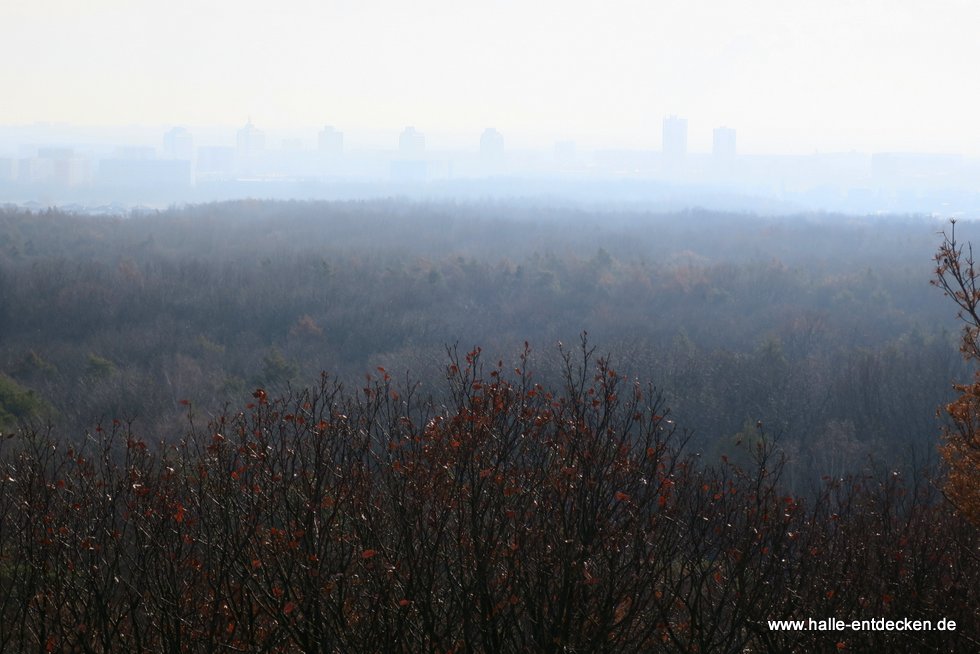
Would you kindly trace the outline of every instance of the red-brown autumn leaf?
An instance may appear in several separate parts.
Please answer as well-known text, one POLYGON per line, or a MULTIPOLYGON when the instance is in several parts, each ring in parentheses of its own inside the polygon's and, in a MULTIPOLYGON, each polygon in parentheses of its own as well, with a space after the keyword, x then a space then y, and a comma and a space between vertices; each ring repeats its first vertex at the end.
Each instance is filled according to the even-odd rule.
POLYGON ((367 549, 361 552, 361 558, 366 560, 374 557, 377 553, 377 551, 373 549, 367 549))

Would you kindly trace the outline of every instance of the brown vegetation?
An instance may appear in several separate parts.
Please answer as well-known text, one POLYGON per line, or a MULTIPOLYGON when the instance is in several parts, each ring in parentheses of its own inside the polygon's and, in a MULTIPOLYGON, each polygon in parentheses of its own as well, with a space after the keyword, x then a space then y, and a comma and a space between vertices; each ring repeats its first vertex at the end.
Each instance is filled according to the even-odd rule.
POLYGON ((977 534, 922 482, 888 470, 861 478, 833 479, 811 497, 788 496, 780 485, 781 467, 764 432, 750 445, 751 466, 705 465, 688 453, 656 391, 624 378, 583 344, 581 351, 562 354, 563 383, 555 388, 537 384, 527 368, 484 367, 479 350, 449 360, 445 403, 418 398, 413 386, 396 386, 382 369, 355 393, 323 379, 316 388, 277 399, 258 388, 247 406, 200 425, 192 405, 186 405, 191 427, 180 443, 156 446, 143 442, 129 424, 115 422, 96 429, 82 448, 59 445, 52 434, 32 431, 4 439, 0 462, 0 651, 166 652, 605 652, 976 651, 980 569, 977 534), (767 620, 812 617, 954 619, 957 632, 854 633, 769 630, 767 620))
MULTIPOLYGON (((953 425, 944 429, 945 441, 941 451, 948 468, 948 475, 945 488, 948 496, 961 512, 976 525, 980 526, 980 371, 976 371, 973 383, 955 385, 958 397, 944 408, 953 425)), ((980 290, 971 244, 965 247, 956 241, 954 220, 935 258, 937 265, 935 283, 959 306, 959 317, 965 322, 960 349, 964 357, 975 364, 980 362, 980 290)))

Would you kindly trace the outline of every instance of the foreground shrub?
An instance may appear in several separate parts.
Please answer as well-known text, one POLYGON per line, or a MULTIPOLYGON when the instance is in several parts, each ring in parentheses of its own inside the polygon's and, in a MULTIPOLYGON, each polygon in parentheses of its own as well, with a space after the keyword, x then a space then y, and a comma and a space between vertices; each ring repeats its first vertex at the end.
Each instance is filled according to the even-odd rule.
POLYGON ((564 353, 564 385, 543 389, 526 368, 483 367, 478 350, 450 359, 444 403, 417 397, 411 387, 397 387, 382 369, 355 393, 326 379, 310 390, 275 399, 259 388, 241 412, 226 412, 201 427, 189 406, 189 432, 177 445, 148 446, 128 423, 98 427, 83 447, 67 447, 49 433, 30 430, 3 440, 0 462, 0 651, 509 652, 603 652, 975 651, 980 572, 976 532, 936 498, 929 485, 888 472, 831 481, 805 499, 780 492, 780 467, 764 434, 752 445, 752 467, 704 464, 686 451, 658 394, 624 378, 584 345, 578 354, 564 353), (773 631, 769 619, 880 618, 955 619, 957 631, 916 633, 773 631))

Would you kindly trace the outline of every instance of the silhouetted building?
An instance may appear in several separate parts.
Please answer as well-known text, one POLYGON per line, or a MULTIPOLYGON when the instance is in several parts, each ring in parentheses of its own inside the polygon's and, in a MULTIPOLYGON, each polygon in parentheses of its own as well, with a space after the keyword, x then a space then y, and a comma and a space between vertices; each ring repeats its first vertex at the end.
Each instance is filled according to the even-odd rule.
POLYGON ((197 155, 197 173, 207 175, 223 175, 232 173, 234 168, 235 154, 235 149, 227 146, 208 146, 198 148, 197 155))
POLYGON ((140 161, 144 161, 156 159, 156 152, 154 148, 146 146, 122 146, 115 148, 114 159, 140 161))
POLYGON ((75 154, 73 148, 59 147, 43 147, 38 149, 37 156, 39 159, 54 160, 66 160, 74 158, 75 154))
POLYGON ((194 145, 193 138, 187 129, 178 126, 171 129, 164 134, 163 139, 163 149, 164 157, 168 159, 189 160, 193 160, 194 150, 194 145))
POLYGON ((265 134, 253 125, 250 119, 246 125, 237 132, 236 144, 238 156, 244 159, 253 157, 265 149, 265 134))
POLYGON ((0 158, 0 182, 11 182, 15 181, 17 177, 18 167, 17 161, 12 158, 0 158))
POLYGON ((72 148, 54 147, 44 147, 37 150, 36 156, 28 158, 20 159, 18 167, 18 179, 22 182, 47 184, 62 187, 71 187, 79 185, 85 181, 89 175, 88 162, 77 156, 72 148))
POLYGON ((344 141, 344 137, 343 133, 333 127, 328 125, 323 128, 319 133, 318 138, 318 151, 333 155, 340 155, 343 151, 344 141))
POLYGON ((399 150, 403 156, 412 157, 418 157, 422 156, 425 150, 425 136, 410 125, 404 129, 401 134, 399 140, 399 150))
POLYGON ((665 156, 676 159, 685 157, 687 150, 687 120, 673 115, 665 117, 663 121, 662 132, 663 152, 665 156))
POLYGON ((504 140, 502 135, 494 128, 486 128, 481 135, 480 144, 481 155, 485 158, 497 158, 502 155, 504 148, 504 140))
POLYGON ((713 130, 713 155, 719 158, 730 159, 735 157, 736 151, 736 132, 733 128, 719 127, 713 130))

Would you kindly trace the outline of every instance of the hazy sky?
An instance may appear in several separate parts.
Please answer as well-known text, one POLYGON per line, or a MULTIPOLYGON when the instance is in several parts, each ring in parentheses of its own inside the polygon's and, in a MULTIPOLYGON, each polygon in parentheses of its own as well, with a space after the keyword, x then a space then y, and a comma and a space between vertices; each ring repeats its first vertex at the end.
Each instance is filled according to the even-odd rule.
POLYGON ((83 124, 240 125, 250 116, 257 125, 273 128, 332 124, 347 132, 396 129, 412 124, 429 135, 430 144, 454 135, 475 141, 484 127, 496 126, 512 145, 549 145, 556 139, 575 140, 583 146, 660 148, 661 119, 668 113, 688 117, 690 148, 708 150, 713 126, 736 127, 740 151, 926 150, 980 155, 980 37, 980 3, 969 0, 604 0, 506 0, 475 2, 461 0, 0 0, 0 125, 47 121, 83 124))

